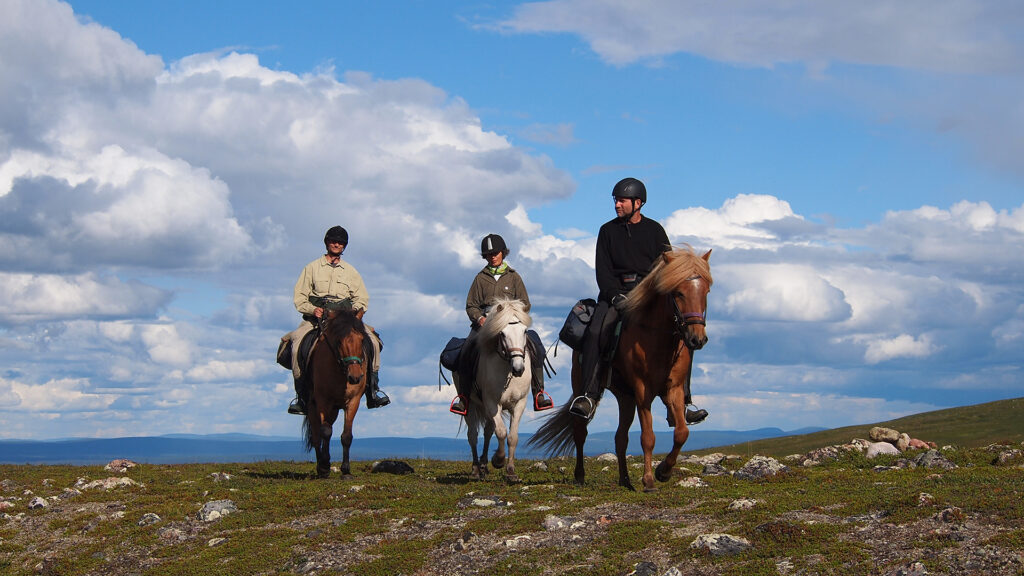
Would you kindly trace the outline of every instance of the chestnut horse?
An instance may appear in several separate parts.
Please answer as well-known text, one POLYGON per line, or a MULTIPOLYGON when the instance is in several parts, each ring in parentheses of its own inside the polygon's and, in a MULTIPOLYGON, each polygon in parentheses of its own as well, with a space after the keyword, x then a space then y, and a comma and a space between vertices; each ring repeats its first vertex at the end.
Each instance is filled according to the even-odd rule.
POLYGON ((347 476, 350 472, 349 453, 353 438, 352 424, 365 390, 367 357, 364 348, 365 329, 361 319, 363 311, 355 312, 350 309, 325 310, 327 317, 318 340, 311 353, 307 370, 309 378, 310 396, 303 425, 307 450, 315 449, 317 461, 316 471, 320 478, 327 478, 331 472, 329 446, 334 424, 340 411, 344 410, 344 427, 340 438, 343 449, 342 474, 347 476))
MULTIPOLYGON (((705 329, 707 298, 712 282, 709 265, 710 250, 701 257, 687 247, 667 251, 657 260, 649 274, 630 292, 624 307, 621 335, 609 369, 600 374, 601 379, 610 378, 610 388, 619 404, 619 418, 615 441, 620 486, 633 489, 626 465, 628 435, 635 413, 639 416, 644 463, 643 484, 645 491, 654 491, 654 480, 667 481, 689 433, 685 419, 685 396, 692 367, 693 352, 702 348, 707 341, 705 329), (655 442, 652 418, 652 402, 659 397, 668 409, 668 421, 674 428, 673 448, 652 474, 652 454, 655 442)), ((584 448, 588 422, 570 414, 568 402, 559 411, 551 415, 528 443, 546 450, 549 455, 568 455, 574 443, 576 450, 575 482, 584 483, 584 448)), ((581 354, 574 351, 572 373, 573 397, 583 393, 581 354)))

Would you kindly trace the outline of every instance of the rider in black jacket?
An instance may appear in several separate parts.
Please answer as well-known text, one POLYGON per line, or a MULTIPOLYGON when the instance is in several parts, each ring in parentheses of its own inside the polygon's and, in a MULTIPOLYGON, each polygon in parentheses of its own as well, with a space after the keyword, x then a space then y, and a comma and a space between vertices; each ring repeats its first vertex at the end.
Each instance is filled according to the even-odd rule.
MULTIPOLYGON (((603 392, 598 376, 600 371, 602 332, 614 326, 618 317, 616 305, 625 299, 625 295, 649 272, 653 264, 662 253, 671 249, 671 244, 663 227, 656 221, 642 216, 640 211, 647 198, 645 184, 634 178, 625 178, 616 184, 612 192, 615 202, 616 218, 602 225, 599 231, 596 248, 595 269, 599 290, 598 303, 582 343, 582 361, 584 394, 573 398, 569 413, 584 419, 590 419, 603 392)), ((686 409, 686 421, 691 424, 703 421, 707 416, 707 411, 686 409)))

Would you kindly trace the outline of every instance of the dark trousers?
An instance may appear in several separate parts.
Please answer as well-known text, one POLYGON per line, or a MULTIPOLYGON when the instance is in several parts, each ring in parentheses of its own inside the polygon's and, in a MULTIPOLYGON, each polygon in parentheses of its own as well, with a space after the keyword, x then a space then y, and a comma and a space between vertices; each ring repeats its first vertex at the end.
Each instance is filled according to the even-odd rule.
POLYGON ((618 319, 618 311, 606 301, 599 301, 596 307, 582 343, 581 358, 583 372, 584 394, 594 399, 599 399, 603 392, 603 387, 599 377, 602 360, 602 347, 609 341, 608 334, 614 327, 618 319))

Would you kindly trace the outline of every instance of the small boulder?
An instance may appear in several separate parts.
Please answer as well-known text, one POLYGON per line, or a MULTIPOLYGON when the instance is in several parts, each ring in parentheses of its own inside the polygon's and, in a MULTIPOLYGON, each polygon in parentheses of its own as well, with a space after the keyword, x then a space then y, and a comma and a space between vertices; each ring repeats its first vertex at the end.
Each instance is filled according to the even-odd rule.
POLYGON ((127 459, 115 459, 108 463, 104 468, 105 470, 118 473, 123 473, 132 468, 136 467, 139 464, 127 459))
POLYGON ((894 444, 898 441, 900 434, 899 432, 893 429, 884 427, 872 427, 869 432, 869 438, 875 442, 886 442, 894 444))
POLYGON ((709 486, 707 482, 702 479, 698 477, 687 477, 678 482, 676 486, 687 488, 705 488, 709 486))
POLYGON ((739 470, 735 473, 735 477, 748 480, 755 480, 778 475, 778 474, 788 472, 790 469, 773 458, 759 455, 755 455, 739 470))
POLYGON ((952 469, 957 468, 957 465, 950 461, 936 450, 932 449, 914 458, 912 462, 917 466, 929 468, 952 469))
POLYGON ((930 448, 929 443, 919 439, 911 438, 909 442, 908 447, 914 449, 926 449, 930 448))
POLYGON ((743 552, 751 547, 751 543, 746 539, 728 534, 713 533, 699 535, 690 545, 690 549, 699 549, 704 550, 714 556, 721 556, 737 554, 743 552))
POLYGON ((727 507, 727 509, 735 511, 738 510, 748 510, 754 508, 758 502, 756 499, 742 498, 732 501, 727 507))
POLYGON ((865 453, 866 458, 872 459, 880 455, 897 455, 901 453, 893 444, 883 441, 873 443, 869 446, 865 453))
POLYGON ((161 521, 161 518, 157 514, 149 512, 144 514, 137 523, 138 526, 145 526, 155 524, 161 521))
POLYGON ((907 449, 910 443, 911 437, 906 433, 901 433, 898 438, 895 445, 901 452, 907 449))
POLYGON ((29 509, 36 509, 45 508, 49 505, 46 500, 40 497, 36 497, 29 501, 28 506, 29 509))
POLYGON ((207 502, 198 513, 198 519, 205 522, 212 522, 232 513, 239 512, 233 501, 225 499, 207 502))
POLYGON ((374 473, 386 473, 398 475, 401 475, 414 473, 414 469, 407 463, 403 461, 387 460, 374 463, 371 472, 374 473))
POLYGON ((617 456, 613 453, 604 453, 595 457, 595 461, 600 462, 617 462, 617 456))

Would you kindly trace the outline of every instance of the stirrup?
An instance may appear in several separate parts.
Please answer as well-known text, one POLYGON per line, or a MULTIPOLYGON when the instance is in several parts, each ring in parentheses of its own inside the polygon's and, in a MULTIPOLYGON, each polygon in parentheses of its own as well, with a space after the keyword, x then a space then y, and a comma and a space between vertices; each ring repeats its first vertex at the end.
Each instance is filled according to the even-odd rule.
POLYGON ((548 410, 554 407, 554 403, 552 397, 542 389, 534 396, 534 411, 541 411, 548 410), (546 406, 541 407, 541 401, 546 400, 547 404, 546 406))
POLYGON ((304 403, 300 399, 296 398, 289 405, 287 411, 289 414, 300 415, 305 415, 306 413, 304 403))
POLYGON ((574 416, 584 419, 588 422, 592 420, 596 412, 597 401, 585 395, 581 395, 573 399, 568 412, 574 416), (588 401, 591 405, 590 410, 586 411, 580 406, 580 402, 584 400, 588 401))
POLYGON ((390 398, 385 394, 378 390, 377 393, 367 397, 366 400, 367 408, 372 409, 386 406, 390 404, 390 398))
POLYGON ((453 413, 464 417, 467 413, 468 400, 462 395, 457 395, 452 401, 450 405, 449 411, 453 413), (455 406, 457 402, 461 400, 462 402, 462 409, 460 410, 455 406))

